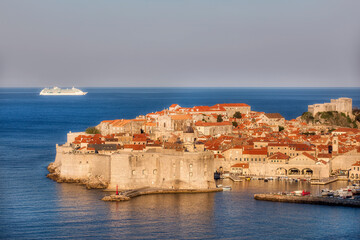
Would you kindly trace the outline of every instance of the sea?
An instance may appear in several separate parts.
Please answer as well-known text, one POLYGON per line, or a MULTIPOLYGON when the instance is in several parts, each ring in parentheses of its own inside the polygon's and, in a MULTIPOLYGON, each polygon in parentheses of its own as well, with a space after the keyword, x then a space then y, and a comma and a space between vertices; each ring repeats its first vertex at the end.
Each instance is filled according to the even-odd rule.
MULTIPOLYGON (((349 97, 353 99, 353 106, 360 107, 360 88, 81 88, 89 93, 84 96, 39 96, 40 88, 0 88, 0 239, 7 239, 360 239, 360 208, 266 202, 253 200, 253 194, 258 193, 299 190, 303 189, 318 193, 322 187, 310 185, 306 182, 294 183, 279 181, 271 181, 267 182, 256 180, 233 183, 225 179, 222 185, 232 185, 232 191, 215 193, 152 195, 138 197, 126 202, 104 202, 99 200, 108 193, 101 190, 87 190, 83 185, 64 183, 60 184, 46 178, 48 164, 55 160, 55 145, 64 143, 68 132, 84 131, 87 127, 96 125, 103 120, 131 118, 151 112, 160 111, 175 103, 183 107, 191 107, 197 105, 214 105, 218 103, 246 103, 251 105, 252 110, 273 113, 278 112, 289 120, 295 118, 305 112, 309 104, 328 102, 332 99, 342 97, 349 97)), ((336 188, 346 186, 346 182, 337 182, 325 187, 336 188)))

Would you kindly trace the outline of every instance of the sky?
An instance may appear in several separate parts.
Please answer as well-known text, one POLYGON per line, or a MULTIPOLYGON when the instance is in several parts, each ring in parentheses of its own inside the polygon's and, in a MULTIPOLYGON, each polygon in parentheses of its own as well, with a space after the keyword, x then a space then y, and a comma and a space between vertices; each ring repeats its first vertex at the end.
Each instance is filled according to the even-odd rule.
POLYGON ((105 0, 101 1, 89 0, 0 0, 0 87, 67 87, 71 86, 82 87, 360 87, 360 0, 303 0, 299 1, 277 0, 220 1, 204 0, 177 1, 167 0, 149 0, 137 1, 105 0))

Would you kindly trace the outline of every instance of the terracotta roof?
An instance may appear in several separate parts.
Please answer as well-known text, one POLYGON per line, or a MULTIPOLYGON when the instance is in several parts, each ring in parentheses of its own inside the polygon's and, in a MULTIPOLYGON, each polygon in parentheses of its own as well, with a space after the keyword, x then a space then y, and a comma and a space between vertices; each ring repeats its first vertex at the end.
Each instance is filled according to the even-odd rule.
POLYGON ((334 132, 344 132, 351 133, 349 132, 355 133, 359 133, 360 131, 359 129, 349 128, 339 128, 333 131, 334 132))
POLYGON ((265 113, 265 116, 269 118, 285 118, 279 113, 265 113))
POLYGON ((303 152, 302 154, 307 157, 315 161, 317 160, 315 157, 310 154, 306 152, 303 152))
POLYGON ((329 153, 325 154, 319 153, 317 157, 320 158, 331 158, 332 156, 332 154, 327 154, 329 153))
POLYGON ((195 126, 224 126, 229 125, 231 126, 232 124, 233 123, 225 121, 223 122, 212 122, 214 123, 208 122, 199 121, 195 123, 195 126))
POLYGON ((243 103, 223 103, 221 104, 217 104, 212 107, 214 107, 218 106, 225 107, 251 107, 247 104, 243 103))
POLYGON ((185 114, 181 115, 170 115, 171 119, 174 120, 188 120, 192 119, 191 115, 185 114))
POLYGON ((256 155, 267 155, 267 149, 265 148, 261 149, 244 149, 243 154, 256 155))
POLYGON ((234 167, 249 168, 249 164, 247 163, 237 163, 231 166, 233 168, 234 167))
POLYGON ((289 159, 289 156, 286 155, 282 153, 278 152, 275 153, 271 156, 267 159, 289 159))
POLYGON ((146 148, 146 146, 144 145, 138 145, 132 144, 128 144, 123 146, 125 147, 123 148, 130 148, 134 150, 142 150, 146 148))
POLYGON ((357 163, 352 164, 352 166, 360 166, 360 161, 355 162, 357 163))

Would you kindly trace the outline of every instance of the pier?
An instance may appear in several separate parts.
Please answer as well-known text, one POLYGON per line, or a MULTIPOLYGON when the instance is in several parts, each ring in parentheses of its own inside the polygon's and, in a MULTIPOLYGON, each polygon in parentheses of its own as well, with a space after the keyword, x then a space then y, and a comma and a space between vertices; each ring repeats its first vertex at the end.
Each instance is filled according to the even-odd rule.
POLYGON ((197 190, 195 189, 161 189, 157 188, 143 187, 145 188, 141 188, 123 191, 118 193, 118 195, 114 194, 106 196, 101 199, 104 201, 127 201, 131 199, 132 198, 144 195, 159 194, 169 194, 190 193, 206 193, 219 192, 224 190, 222 188, 202 189, 197 190))
POLYGON ((241 177, 233 174, 230 174, 228 178, 234 182, 242 182, 242 181, 241 177))
POLYGON ((309 204, 326 205, 339 206, 356 207, 360 207, 360 200, 349 199, 333 198, 328 197, 308 196, 294 196, 275 194, 255 194, 253 199, 265 201, 280 202, 294 203, 309 204))
POLYGON ((336 177, 330 177, 328 178, 324 178, 317 181, 313 180, 310 183, 313 185, 326 185, 333 182, 335 182, 339 179, 336 177))

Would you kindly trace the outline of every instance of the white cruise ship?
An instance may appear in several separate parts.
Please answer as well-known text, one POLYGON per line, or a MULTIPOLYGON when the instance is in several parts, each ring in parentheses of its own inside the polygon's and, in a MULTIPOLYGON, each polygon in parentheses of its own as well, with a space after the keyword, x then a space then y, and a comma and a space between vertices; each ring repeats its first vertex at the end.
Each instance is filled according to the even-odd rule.
POLYGON ((40 95, 86 95, 87 93, 88 92, 84 92, 78 89, 73 87, 74 88, 68 89, 62 89, 58 87, 53 87, 55 88, 44 88, 40 93, 40 95))

